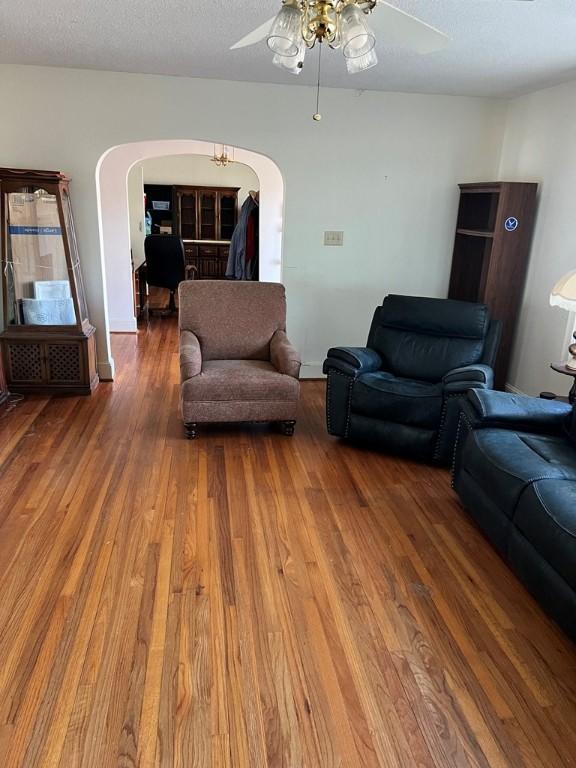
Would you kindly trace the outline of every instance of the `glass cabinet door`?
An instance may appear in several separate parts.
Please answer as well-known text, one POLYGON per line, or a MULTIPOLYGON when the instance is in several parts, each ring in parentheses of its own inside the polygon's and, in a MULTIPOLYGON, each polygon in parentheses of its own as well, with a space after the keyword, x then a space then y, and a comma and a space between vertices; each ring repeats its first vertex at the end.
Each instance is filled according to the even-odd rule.
POLYGON ((5 271, 6 314, 8 325, 50 325, 69 326, 78 324, 66 256, 65 243, 57 196, 42 188, 27 187, 4 192, 3 208, 5 220, 6 256, 2 267, 5 271))
POLYGON ((196 240, 198 236, 196 224, 197 218, 197 213, 196 209, 197 203, 196 191, 179 191, 178 194, 180 226, 180 234, 183 240, 196 240))
POLYGON ((231 240, 236 224, 236 218, 237 196, 235 193, 219 193, 220 211, 220 235, 219 239, 224 240, 231 240))
POLYGON ((199 239, 204 240, 213 240, 217 239, 216 223, 217 213, 216 209, 217 193, 213 191, 201 191, 199 197, 199 222, 200 234, 199 239))

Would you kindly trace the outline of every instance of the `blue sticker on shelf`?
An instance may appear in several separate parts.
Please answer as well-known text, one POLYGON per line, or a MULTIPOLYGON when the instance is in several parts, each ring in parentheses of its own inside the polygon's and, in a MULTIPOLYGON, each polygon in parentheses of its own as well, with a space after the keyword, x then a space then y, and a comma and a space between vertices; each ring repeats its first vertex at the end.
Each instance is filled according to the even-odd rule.
POLYGON ((23 226, 9 225, 9 233, 12 235, 61 235, 62 231, 60 227, 51 227, 29 226, 23 226))
POLYGON ((519 224, 518 220, 514 217, 508 217, 505 223, 505 227, 508 232, 512 232, 516 230, 518 228, 519 224))

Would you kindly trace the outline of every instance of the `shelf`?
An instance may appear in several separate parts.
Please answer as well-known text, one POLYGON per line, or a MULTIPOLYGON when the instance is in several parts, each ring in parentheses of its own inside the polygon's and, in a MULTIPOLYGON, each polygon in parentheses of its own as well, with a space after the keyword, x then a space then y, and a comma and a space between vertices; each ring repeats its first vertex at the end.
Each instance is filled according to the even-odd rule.
POLYGON ((494 237, 494 231, 484 230, 469 229, 463 228, 459 228, 455 231, 459 234, 476 237, 490 238, 494 237))

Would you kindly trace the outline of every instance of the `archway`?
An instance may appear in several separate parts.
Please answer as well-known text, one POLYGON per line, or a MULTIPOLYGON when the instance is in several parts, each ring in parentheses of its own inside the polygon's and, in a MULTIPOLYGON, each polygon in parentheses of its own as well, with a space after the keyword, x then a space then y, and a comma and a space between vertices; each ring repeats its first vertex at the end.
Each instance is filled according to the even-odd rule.
MULTIPOLYGON (((152 140, 115 146, 106 151, 99 160, 96 171, 100 243, 108 323, 107 336, 111 332, 137 332, 133 301, 133 281, 130 254, 130 231, 127 181, 130 169, 139 162, 155 157, 190 154, 212 156, 214 146, 212 142, 192 140, 152 140)), ((261 199, 260 233, 260 277, 263 281, 282 282, 282 252, 284 193, 283 177, 278 167, 270 158, 252 151, 235 147, 235 160, 251 167, 259 178, 261 199)), ((113 365, 109 375, 113 378, 113 365)))

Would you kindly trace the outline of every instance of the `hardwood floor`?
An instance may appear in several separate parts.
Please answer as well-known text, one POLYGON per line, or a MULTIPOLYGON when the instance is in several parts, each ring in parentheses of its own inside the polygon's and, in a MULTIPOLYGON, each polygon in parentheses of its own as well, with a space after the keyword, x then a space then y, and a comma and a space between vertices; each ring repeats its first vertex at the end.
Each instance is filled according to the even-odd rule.
POLYGON ((302 413, 293 439, 263 426, 208 428, 195 443, 184 440, 179 416, 176 321, 157 318, 139 337, 115 336, 114 349, 119 375, 115 384, 102 384, 92 398, 28 399, 0 415, 0 765, 6 768, 128 768, 315 767, 559 768, 576 764, 576 649, 544 615, 466 517, 450 489, 448 473, 344 445, 325 435, 323 383, 303 383, 302 413))

